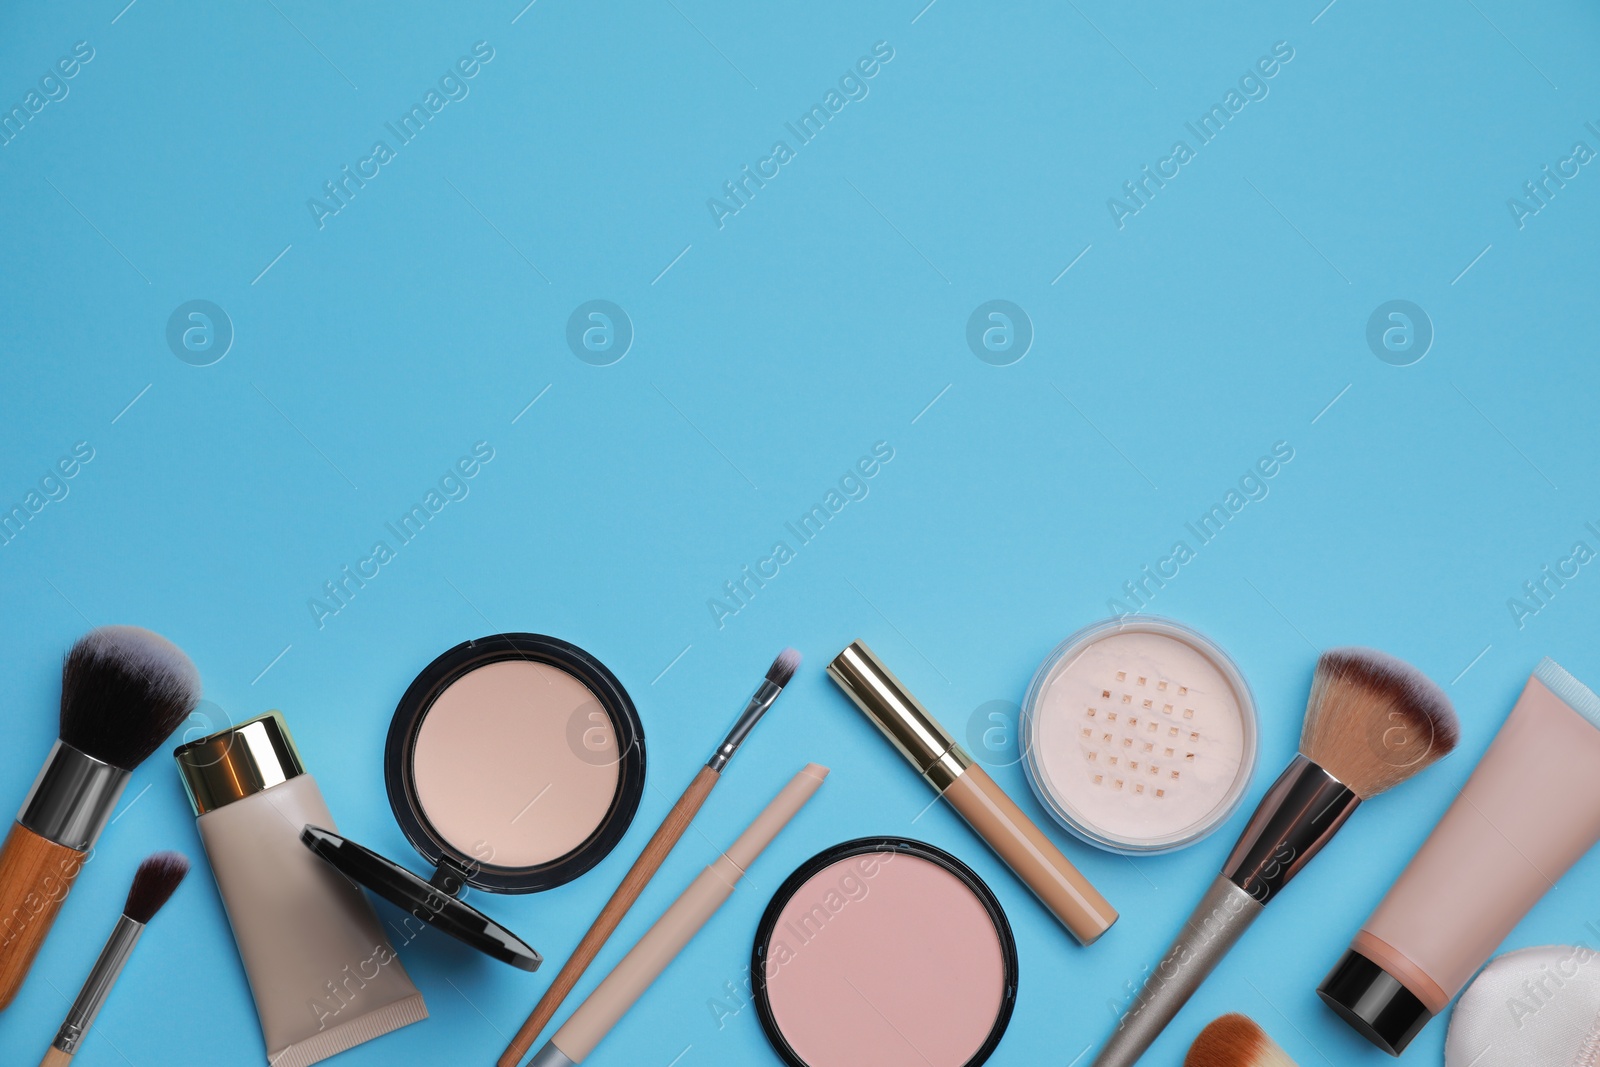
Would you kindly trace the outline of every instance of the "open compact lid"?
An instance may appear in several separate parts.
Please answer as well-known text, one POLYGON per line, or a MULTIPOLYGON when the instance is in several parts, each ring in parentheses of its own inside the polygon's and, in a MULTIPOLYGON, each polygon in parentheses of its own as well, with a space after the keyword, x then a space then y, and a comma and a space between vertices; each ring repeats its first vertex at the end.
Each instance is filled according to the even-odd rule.
POLYGON ((335 833, 310 825, 304 827, 300 839, 309 849, 346 876, 415 917, 487 955, 525 971, 536 971, 543 961, 540 954, 507 929, 452 895, 464 888, 464 877, 443 866, 431 883, 366 848, 335 833))

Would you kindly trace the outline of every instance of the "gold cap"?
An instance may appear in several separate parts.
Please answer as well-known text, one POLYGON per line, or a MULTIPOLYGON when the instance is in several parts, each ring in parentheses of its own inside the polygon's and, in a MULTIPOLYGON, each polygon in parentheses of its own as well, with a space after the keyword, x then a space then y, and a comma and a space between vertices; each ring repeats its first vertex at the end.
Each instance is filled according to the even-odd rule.
POLYGON ((937 791, 943 792, 972 765, 972 759, 954 740, 863 642, 857 640, 840 653, 827 667, 827 673, 937 791))
POLYGON ((274 711, 174 749, 174 756, 196 814, 200 815, 264 791, 306 772, 281 713, 274 711))

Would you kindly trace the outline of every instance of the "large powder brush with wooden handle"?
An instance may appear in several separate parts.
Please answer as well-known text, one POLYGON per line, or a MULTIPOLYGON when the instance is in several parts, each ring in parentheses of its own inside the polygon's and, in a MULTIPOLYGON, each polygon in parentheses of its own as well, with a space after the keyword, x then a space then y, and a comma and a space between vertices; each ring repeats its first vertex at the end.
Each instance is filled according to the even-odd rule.
POLYGON ((133 770, 149 756, 193 710, 199 700, 200 680, 192 661, 175 645, 151 631, 129 626, 106 626, 90 631, 73 646, 63 663, 59 740, 54 745, 0 851, 0 1011, 9 1006, 19 990, 89 852, 108 821, 133 770))

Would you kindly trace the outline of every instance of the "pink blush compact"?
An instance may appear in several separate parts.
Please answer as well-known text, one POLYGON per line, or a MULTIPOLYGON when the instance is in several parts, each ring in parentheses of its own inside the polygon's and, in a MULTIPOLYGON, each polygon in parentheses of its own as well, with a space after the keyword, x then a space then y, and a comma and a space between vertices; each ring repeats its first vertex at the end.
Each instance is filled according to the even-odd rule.
POLYGON ((807 862, 780 888, 759 927, 752 966, 755 997, 763 1028, 782 1060, 792 1067, 975 1067, 989 1057, 1009 1021, 1016 991, 1017 961, 1011 930, 993 895, 969 868, 933 846, 898 838, 868 838, 837 845, 807 862))

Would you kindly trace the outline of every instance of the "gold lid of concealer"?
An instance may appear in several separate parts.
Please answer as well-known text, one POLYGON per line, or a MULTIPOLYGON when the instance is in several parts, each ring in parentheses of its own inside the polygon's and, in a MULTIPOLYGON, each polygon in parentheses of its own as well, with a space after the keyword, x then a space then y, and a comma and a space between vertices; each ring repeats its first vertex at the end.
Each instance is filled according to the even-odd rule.
POLYGON ((972 765, 972 759, 862 641, 853 642, 827 665, 827 673, 933 787, 942 793, 972 765))
POLYGON ((201 815, 235 801, 245 799, 306 772, 281 713, 274 711, 176 748, 174 756, 196 815, 201 815))

